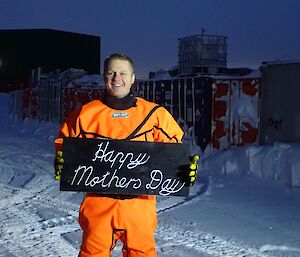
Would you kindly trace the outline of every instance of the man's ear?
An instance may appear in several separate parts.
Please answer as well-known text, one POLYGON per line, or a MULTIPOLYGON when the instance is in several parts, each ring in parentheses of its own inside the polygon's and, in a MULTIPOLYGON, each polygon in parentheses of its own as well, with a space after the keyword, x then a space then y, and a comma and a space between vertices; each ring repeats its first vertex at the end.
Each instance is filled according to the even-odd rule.
POLYGON ((135 80, 135 73, 132 73, 132 84, 134 84, 135 80))

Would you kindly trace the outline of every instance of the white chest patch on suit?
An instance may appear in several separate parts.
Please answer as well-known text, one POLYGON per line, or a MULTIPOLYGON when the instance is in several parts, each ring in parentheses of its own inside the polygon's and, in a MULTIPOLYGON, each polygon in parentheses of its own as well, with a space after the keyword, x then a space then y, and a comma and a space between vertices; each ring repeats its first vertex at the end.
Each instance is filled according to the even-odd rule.
POLYGON ((113 113, 112 116, 114 118, 128 118, 129 116, 130 115, 126 112, 115 112, 117 113, 113 113))

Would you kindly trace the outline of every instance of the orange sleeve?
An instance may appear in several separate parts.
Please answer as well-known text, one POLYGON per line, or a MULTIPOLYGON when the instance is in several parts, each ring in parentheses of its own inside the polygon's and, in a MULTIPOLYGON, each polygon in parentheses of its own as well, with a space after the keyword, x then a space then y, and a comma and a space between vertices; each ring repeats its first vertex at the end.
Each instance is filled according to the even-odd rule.
POLYGON ((79 109, 70 113, 68 117, 66 119, 62 124, 59 130, 58 136, 55 140, 55 145, 56 151, 62 150, 63 138, 66 137, 74 137, 78 136, 80 132, 79 121, 79 116, 81 109, 79 109))

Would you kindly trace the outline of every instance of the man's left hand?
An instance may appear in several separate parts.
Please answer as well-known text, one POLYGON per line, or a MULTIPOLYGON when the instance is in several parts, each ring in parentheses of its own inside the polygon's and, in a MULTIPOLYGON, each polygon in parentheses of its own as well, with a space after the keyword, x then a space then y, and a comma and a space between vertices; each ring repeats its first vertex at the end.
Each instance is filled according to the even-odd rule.
POLYGON ((189 166, 189 172, 188 177, 189 175, 189 180, 187 181, 189 185, 189 186, 193 186, 197 178, 198 163, 197 165, 197 163, 200 158, 198 155, 194 155, 192 158, 192 160, 189 166))
POLYGON ((187 165, 185 165, 180 167, 180 171, 178 174, 179 177, 181 181, 186 183, 187 186, 193 186, 197 178, 197 173, 198 165, 197 163, 200 158, 198 155, 194 155, 193 157, 192 155, 191 162, 187 165))

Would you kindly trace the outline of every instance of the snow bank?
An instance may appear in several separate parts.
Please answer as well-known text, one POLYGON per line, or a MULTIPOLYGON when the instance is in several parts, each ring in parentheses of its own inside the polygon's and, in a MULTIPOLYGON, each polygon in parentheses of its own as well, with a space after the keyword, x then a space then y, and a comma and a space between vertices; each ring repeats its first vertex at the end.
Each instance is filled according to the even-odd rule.
POLYGON ((204 172, 211 175, 224 175, 233 173, 240 174, 252 174, 261 178, 275 180, 292 187, 300 187, 300 144, 293 144, 275 143, 274 145, 262 146, 252 145, 236 148, 232 148, 226 151, 206 153, 201 160, 200 167, 201 172, 204 172))

